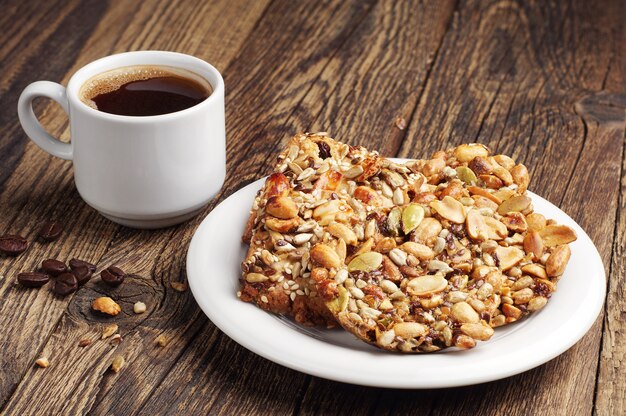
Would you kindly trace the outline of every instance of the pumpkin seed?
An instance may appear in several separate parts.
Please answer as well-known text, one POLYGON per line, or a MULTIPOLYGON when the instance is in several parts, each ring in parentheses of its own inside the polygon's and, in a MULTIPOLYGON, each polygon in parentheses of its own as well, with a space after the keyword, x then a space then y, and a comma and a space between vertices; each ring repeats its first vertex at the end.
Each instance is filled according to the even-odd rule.
POLYGON ((394 236, 398 236, 399 234, 400 225, 402 213, 402 210, 398 207, 394 207, 389 213, 387 217, 387 229, 389 233, 394 236))
POLYGON ((343 311, 347 309, 349 298, 348 291, 342 286, 338 286, 338 296, 334 299, 326 303, 327 308, 333 313, 338 313, 343 311))
POLYGON ((402 212, 402 228, 405 235, 408 234, 416 228, 417 228, 424 218, 424 211, 423 207, 417 204, 409 204, 402 212))
POLYGON ((357 271, 370 272, 378 269, 381 265, 383 260, 383 256, 381 253, 370 251, 359 255, 352 259, 348 265, 348 269, 350 272, 357 271))
POLYGON ((470 185, 475 185, 477 181, 477 178, 474 172, 469 168, 465 166, 460 166, 456 168, 456 170, 458 178, 462 180, 465 184, 470 185))

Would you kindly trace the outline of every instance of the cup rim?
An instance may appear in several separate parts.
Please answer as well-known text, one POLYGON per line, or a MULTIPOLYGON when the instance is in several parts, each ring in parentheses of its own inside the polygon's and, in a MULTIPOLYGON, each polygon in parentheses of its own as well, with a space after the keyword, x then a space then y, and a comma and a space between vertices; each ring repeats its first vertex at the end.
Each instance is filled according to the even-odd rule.
POLYGON ((191 55, 176 52, 155 50, 137 51, 125 52, 106 56, 93 61, 83 66, 73 74, 68 83, 67 90, 68 99, 82 110, 93 116, 119 122, 144 123, 176 118, 200 111, 214 102, 224 95, 224 81, 219 71, 206 61, 191 55), (171 113, 149 116, 133 116, 113 114, 97 110, 84 103, 79 97, 80 88, 90 78, 105 71, 134 65, 161 65, 190 71, 206 80, 212 86, 212 93, 203 101, 189 108, 171 113), (120 60, 132 56, 141 56, 155 59, 150 63, 130 62, 93 72, 94 67, 100 67, 112 61, 120 60), (217 82, 213 82, 190 66, 190 62, 201 66, 215 77, 217 82), (177 59, 179 62, 173 64, 169 63, 157 62, 163 56, 177 59))

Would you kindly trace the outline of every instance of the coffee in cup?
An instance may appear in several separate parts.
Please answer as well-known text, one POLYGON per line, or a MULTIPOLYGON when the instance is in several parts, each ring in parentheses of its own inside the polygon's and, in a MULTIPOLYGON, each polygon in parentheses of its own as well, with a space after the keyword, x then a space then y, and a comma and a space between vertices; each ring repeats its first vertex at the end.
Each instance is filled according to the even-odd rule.
POLYGON ((210 96, 212 91, 211 85, 202 77, 190 71, 179 68, 149 65, 138 65, 115 69, 96 75, 85 82, 79 92, 79 98, 87 105, 102 112, 126 116, 153 116, 172 113, 192 107, 200 103, 210 96))

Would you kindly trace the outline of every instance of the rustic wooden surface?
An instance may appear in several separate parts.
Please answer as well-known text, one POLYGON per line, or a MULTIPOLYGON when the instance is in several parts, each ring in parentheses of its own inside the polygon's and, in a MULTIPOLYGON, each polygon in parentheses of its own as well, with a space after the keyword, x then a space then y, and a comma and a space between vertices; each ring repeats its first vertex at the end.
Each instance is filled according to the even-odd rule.
MULTIPOLYGON (((45 1, 2 0, 1 26, 0 60, 0 233, 19 233, 33 240, 40 222, 57 218, 67 227, 61 239, 49 245, 35 243, 18 258, 0 258, 0 413, 12 414, 349 414, 626 415, 626 186, 625 129, 626 107, 626 3, 619 1, 461 1, 404 2, 389 0, 328 1, 254 0, 45 1), (423 391, 374 389, 332 382, 292 371, 252 354, 226 337, 201 313, 189 291, 174 292, 170 282, 185 282, 184 255, 193 231, 212 207, 186 224, 158 231, 137 231, 112 224, 83 203, 73 185, 71 164, 49 156, 28 141, 18 123, 15 108, 20 91, 30 82, 43 79, 65 83, 76 69, 99 57, 118 52, 144 49, 172 50, 196 55, 214 64, 224 74, 227 90, 228 175, 219 200, 269 171, 271 157, 295 131, 329 130, 339 140, 379 149, 386 156, 425 157, 438 148, 477 140, 527 163, 533 176, 531 189, 560 206, 584 227, 599 249, 609 278, 605 311, 587 335, 565 354, 531 371, 499 381, 463 388, 423 391), (115 263, 133 274, 126 284, 111 292, 94 279, 72 296, 58 299, 48 289, 26 290, 14 284, 17 272, 33 269, 48 256, 65 260, 75 256, 105 266, 115 263), (124 340, 116 347, 99 337, 104 320, 89 312, 90 301, 100 293, 112 293, 126 311, 115 319, 124 340), (117 375, 108 369, 117 354, 126 358, 126 365, 117 375), (129 311, 138 299, 148 304, 148 312, 138 316, 129 311), (39 356, 49 357, 52 366, 42 370, 33 364, 39 356), (154 342, 162 334, 170 341, 163 349, 154 342), (84 337, 95 341, 85 349, 76 345, 84 337), (406 122, 405 130, 396 126, 398 116, 406 122)), ((69 140, 67 118, 56 104, 37 102, 37 111, 49 131, 69 140)))

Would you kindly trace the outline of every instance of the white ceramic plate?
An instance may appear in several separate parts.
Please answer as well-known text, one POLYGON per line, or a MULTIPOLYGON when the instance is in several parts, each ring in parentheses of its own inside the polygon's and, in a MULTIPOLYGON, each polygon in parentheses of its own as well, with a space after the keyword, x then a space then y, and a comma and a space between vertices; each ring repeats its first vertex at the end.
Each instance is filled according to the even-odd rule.
POLYGON ((265 181, 261 179, 239 190, 224 201, 209 214, 197 229, 189 248, 187 260, 188 280, 195 299, 212 322, 231 338, 248 349, 274 362, 299 371, 324 378, 361 385, 395 388, 437 388, 467 385, 495 380, 517 374, 543 364, 569 349, 589 330, 601 310, 605 294, 605 273, 599 254, 587 234, 566 214, 544 199, 531 193, 536 211, 574 228, 579 239, 571 245, 572 257, 555 293, 544 309, 519 322, 498 329, 489 341, 479 343, 474 349, 463 351, 445 350, 439 353, 407 355, 382 351, 360 341, 341 329, 328 330, 302 327, 287 319, 265 312, 253 305, 238 300, 236 293, 239 288, 240 264, 248 248, 240 241, 254 196, 265 181))

